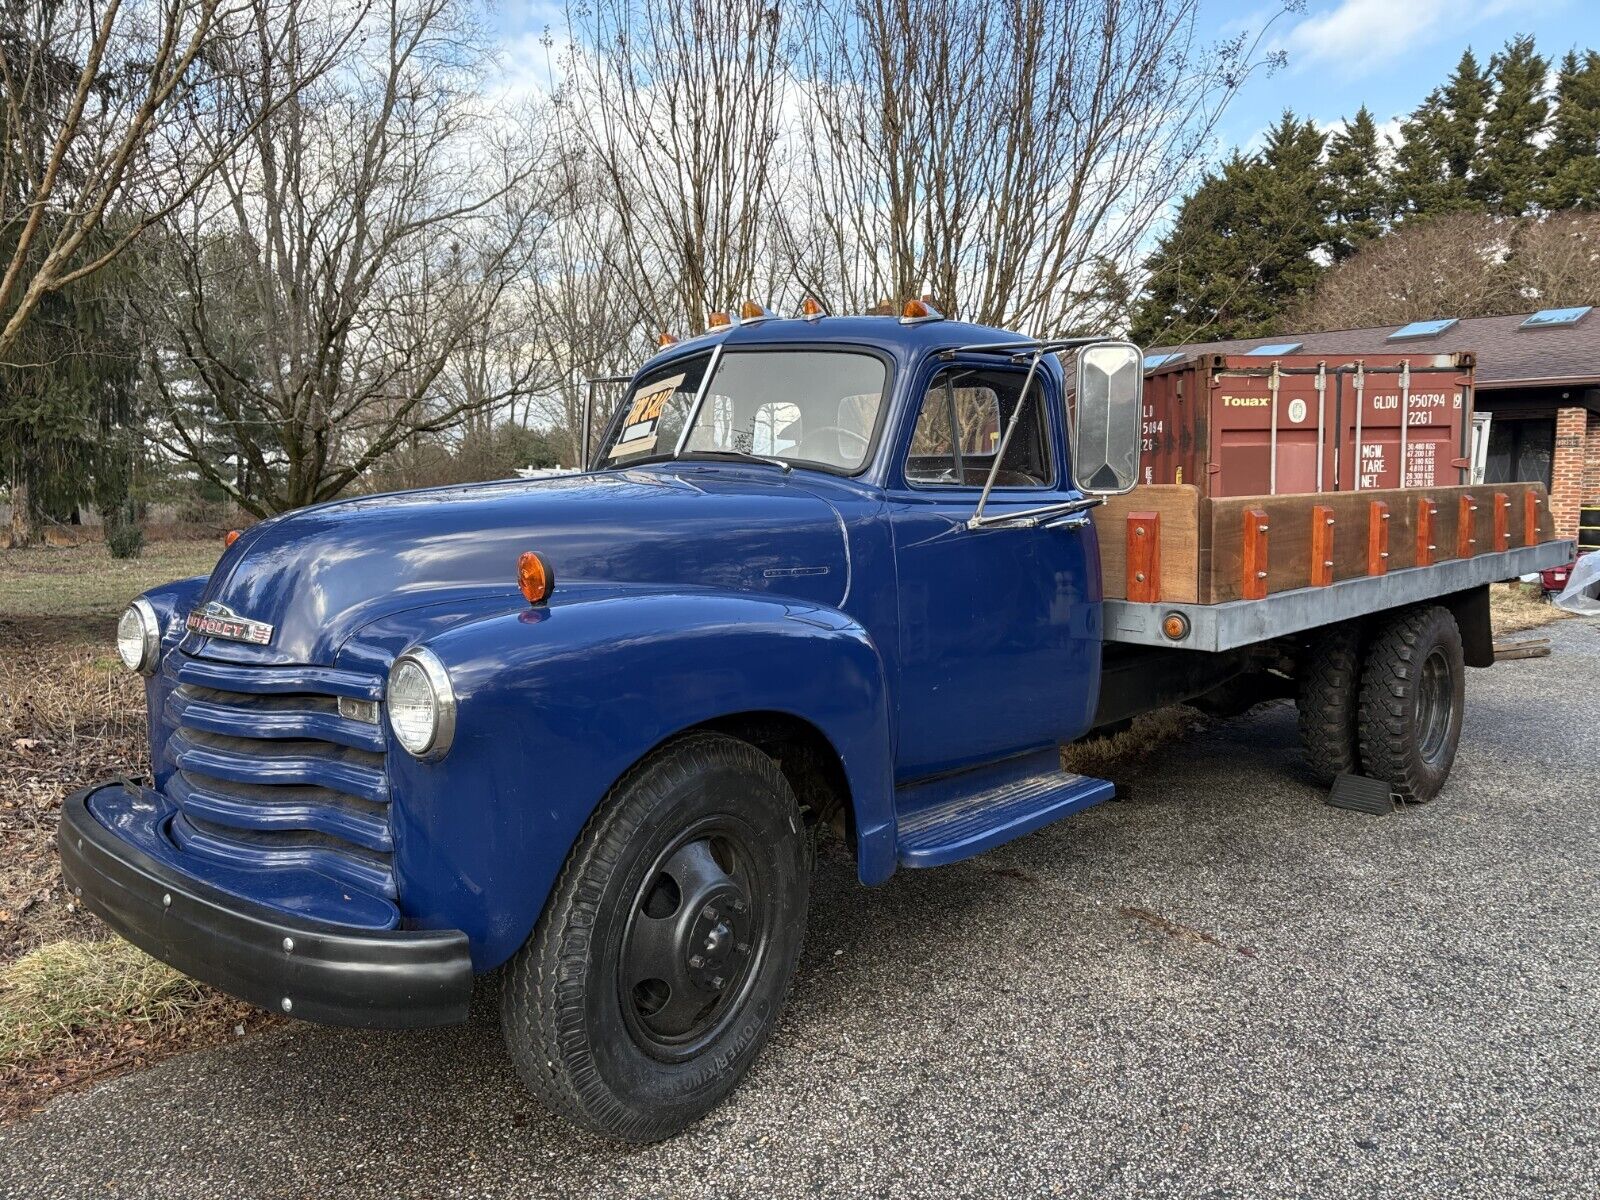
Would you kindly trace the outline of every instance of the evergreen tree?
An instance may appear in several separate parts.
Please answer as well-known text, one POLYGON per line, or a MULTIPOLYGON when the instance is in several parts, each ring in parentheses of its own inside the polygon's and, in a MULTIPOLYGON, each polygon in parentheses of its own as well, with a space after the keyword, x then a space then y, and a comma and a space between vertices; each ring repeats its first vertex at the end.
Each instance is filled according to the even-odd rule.
POLYGON ((1275 328, 1285 307, 1314 283, 1322 268, 1315 253, 1330 244, 1331 191, 1320 166, 1325 140, 1312 123, 1287 112, 1269 132, 1262 152, 1248 157, 1236 154, 1185 200, 1173 229, 1146 262, 1151 281, 1133 316, 1133 339, 1151 345, 1258 335, 1275 328))
POLYGON ((1401 124, 1398 143, 1394 149, 1395 167, 1389 207, 1398 216, 1428 216, 1450 211, 1464 205, 1464 189, 1449 175, 1449 165, 1444 148, 1448 140, 1449 115, 1441 90, 1436 90, 1401 124))
POLYGON ((1531 211, 1542 192, 1539 142, 1549 119, 1549 105, 1543 91, 1550 60, 1536 52, 1531 36, 1514 38, 1491 62, 1495 93, 1485 121, 1477 174, 1470 184, 1470 194, 1495 214, 1517 216, 1531 211))
POLYGON ((1389 216, 1389 199, 1376 126, 1372 113, 1363 105, 1354 118, 1331 138, 1326 168, 1333 204, 1333 234, 1330 251, 1336 261, 1341 261, 1383 232, 1389 216))
POLYGON ((1471 182, 1481 169, 1481 133, 1491 94, 1490 82, 1470 48, 1462 56, 1447 82, 1432 92, 1401 126, 1401 141, 1395 152, 1396 168, 1390 206, 1397 215, 1430 216, 1479 206, 1470 194, 1471 182))
POLYGON ((1440 149, 1443 155, 1449 180, 1458 185, 1456 195, 1463 194, 1468 180, 1480 168, 1480 140, 1491 97, 1491 80, 1480 66, 1472 50, 1468 47, 1442 90, 1443 107, 1447 115, 1441 128, 1440 149))
POLYGON ((1542 203, 1546 209, 1600 209, 1600 51, 1588 50, 1582 58, 1570 50, 1563 60, 1558 79, 1551 141, 1543 152, 1541 168, 1544 184, 1542 203))

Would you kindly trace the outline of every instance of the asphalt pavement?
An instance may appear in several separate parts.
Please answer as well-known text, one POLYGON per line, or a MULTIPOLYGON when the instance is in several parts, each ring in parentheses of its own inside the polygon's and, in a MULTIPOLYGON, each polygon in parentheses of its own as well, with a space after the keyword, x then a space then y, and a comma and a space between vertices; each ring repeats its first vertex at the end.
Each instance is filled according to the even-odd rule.
POLYGON ((1595 1197, 1600 1185, 1600 622, 1572 620, 1551 628, 1555 654, 1470 673, 1466 727, 1453 778, 1438 802, 1381 818, 1328 809, 1299 764, 1292 707, 1279 704, 1205 730, 1127 775, 1130 794, 965 865, 899 875, 882 889, 862 890, 839 854, 820 863, 806 953, 781 1027, 742 1089, 700 1125, 661 1146, 622 1149, 577 1133, 543 1113, 518 1087, 489 1014, 462 1028, 381 1035, 296 1025, 104 1084, 0 1131, 0 1196, 196 1197, 1021 1195, 1595 1197))

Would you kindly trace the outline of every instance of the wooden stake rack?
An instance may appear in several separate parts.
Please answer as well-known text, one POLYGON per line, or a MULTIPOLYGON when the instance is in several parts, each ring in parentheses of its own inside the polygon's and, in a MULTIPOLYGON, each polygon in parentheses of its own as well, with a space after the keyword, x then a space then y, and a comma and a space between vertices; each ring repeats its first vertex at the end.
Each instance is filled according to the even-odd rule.
POLYGON ((1148 602, 1217 604, 1370 576, 1557 540, 1545 488, 1537 483, 1501 484, 1202 499, 1198 488, 1185 484, 1141 486, 1094 509, 1107 599, 1148 602))

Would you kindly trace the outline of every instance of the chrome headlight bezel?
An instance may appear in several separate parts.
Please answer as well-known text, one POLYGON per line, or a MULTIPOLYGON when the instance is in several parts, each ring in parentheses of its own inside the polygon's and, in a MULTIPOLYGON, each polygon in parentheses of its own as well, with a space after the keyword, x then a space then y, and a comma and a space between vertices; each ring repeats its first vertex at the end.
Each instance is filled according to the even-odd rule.
POLYGON ((451 746, 456 728, 457 702, 448 672, 443 663, 433 652, 423 647, 414 647, 396 658, 390 669, 385 693, 384 710, 396 742, 409 754, 420 760, 432 761, 443 757, 451 746), (391 703, 399 673, 409 664, 420 671, 432 695, 432 723, 427 740, 408 742, 394 721, 391 703))
POLYGON ((159 619, 152 605, 144 597, 134 599, 119 619, 116 640, 116 647, 119 658, 128 669, 145 676, 153 675, 159 665, 161 632, 159 619), (141 624, 140 637, 140 655, 136 662, 130 662, 123 652, 122 625, 130 615, 137 617, 141 624))

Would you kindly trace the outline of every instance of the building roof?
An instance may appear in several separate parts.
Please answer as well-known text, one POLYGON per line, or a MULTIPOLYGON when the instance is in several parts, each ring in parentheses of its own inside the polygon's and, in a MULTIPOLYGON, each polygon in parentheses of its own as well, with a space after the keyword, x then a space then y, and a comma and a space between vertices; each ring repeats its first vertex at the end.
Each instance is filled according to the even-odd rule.
POLYGON ((1261 346, 1301 343, 1294 353, 1340 355, 1473 352, 1477 357, 1476 383, 1480 390, 1536 386, 1600 386, 1600 308, 1596 308, 1565 324, 1523 327, 1532 313, 1457 320, 1433 335, 1390 340, 1390 336, 1406 326, 1390 326, 1221 341, 1149 349, 1146 355, 1214 353, 1241 354, 1261 346))

